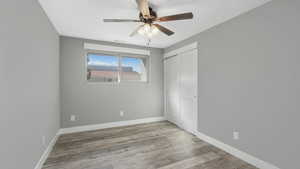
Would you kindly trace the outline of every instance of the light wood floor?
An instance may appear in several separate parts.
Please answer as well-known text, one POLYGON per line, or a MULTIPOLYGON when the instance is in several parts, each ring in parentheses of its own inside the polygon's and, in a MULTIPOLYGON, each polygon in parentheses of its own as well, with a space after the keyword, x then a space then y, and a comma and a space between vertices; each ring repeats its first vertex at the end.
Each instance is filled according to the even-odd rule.
POLYGON ((123 127, 100 130, 69 134, 60 136, 52 152, 44 165, 43 169, 258 169, 214 147, 168 122, 159 122, 153 123, 123 127))

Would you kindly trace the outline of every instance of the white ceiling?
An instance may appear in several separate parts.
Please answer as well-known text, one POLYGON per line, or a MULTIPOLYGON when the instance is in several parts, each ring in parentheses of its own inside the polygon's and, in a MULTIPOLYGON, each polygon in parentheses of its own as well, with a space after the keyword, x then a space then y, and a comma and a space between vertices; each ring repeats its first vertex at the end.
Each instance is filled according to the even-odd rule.
MULTIPOLYGON (((101 21, 105 18, 137 19, 139 14, 135 0, 39 0, 42 6, 59 33, 62 35, 89 39, 115 42, 133 44, 145 46, 147 45, 147 39, 139 35, 130 38, 129 35, 133 30, 137 28, 140 23, 104 23, 101 21)), ((188 12, 194 12, 194 20, 179 21, 160 23, 164 26, 174 31, 175 35, 169 37, 161 33, 152 38, 150 45, 152 47, 164 48, 189 37, 212 27, 259 6, 260 6, 271 0, 149 0, 150 4, 157 11, 158 16, 162 16, 188 12)))

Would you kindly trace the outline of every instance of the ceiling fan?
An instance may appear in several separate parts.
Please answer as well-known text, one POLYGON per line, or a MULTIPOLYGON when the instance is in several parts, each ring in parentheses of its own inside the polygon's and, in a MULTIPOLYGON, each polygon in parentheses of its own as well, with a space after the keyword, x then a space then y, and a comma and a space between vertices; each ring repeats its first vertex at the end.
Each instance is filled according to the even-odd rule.
POLYGON ((167 16, 162 17, 158 17, 156 12, 150 7, 149 6, 148 0, 136 0, 138 7, 140 11, 139 16, 139 20, 129 19, 105 19, 102 21, 107 22, 137 22, 144 23, 144 24, 139 26, 134 32, 130 34, 131 37, 137 34, 138 33, 146 36, 150 38, 151 37, 160 31, 169 36, 173 35, 175 33, 174 32, 163 26, 159 24, 155 23, 156 22, 164 22, 180 20, 192 19, 193 17, 193 13, 189 12, 190 13, 185 13, 167 16))

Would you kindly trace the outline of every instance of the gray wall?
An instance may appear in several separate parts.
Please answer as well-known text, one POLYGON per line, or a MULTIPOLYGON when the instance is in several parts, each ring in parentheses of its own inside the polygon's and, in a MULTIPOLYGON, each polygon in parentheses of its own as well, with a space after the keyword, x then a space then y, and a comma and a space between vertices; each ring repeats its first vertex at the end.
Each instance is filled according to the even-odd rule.
POLYGON ((0 125, 1 139, 0 143, 1 168, 6 169, 33 169, 40 158, 46 147, 42 142, 42 137, 45 136, 47 145, 54 136, 59 128, 60 115, 59 114, 59 37, 36 0, 1 0, 0 5, 0 18, 1 22, 0 31, 0 112, 1 116, 0 121, 0 125))
POLYGON ((129 45, 124 45, 112 43, 86 40, 75 38, 65 37, 61 37, 60 41, 61 45, 61 58, 60 62, 61 74, 61 113, 62 111, 61 120, 62 127, 67 127, 105 123, 127 120, 133 120, 143 118, 162 116, 163 110, 163 68, 162 59, 163 57, 161 49, 151 49, 151 54, 150 58, 151 62, 150 83, 148 84, 140 83, 113 85, 113 84, 89 83, 86 80, 86 71, 85 66, 86 62, 85 57, 85 52, 83 46, 85 41, 86 42, 102 44, 145 49, 145 48, 129 45), (70 121, 70 115, 75 115, 79 118, 74 123, 70 121), (120 110, 125 111, 125 117, 120 117, 120 110))
POLYGON ((195 36, 166 49, 165 52, 195 41, 199 41, 199 131, 264 160, 272 163, 283 169, 294 169, 299 168, 300 135, 299 133, 300 125, 299 121, 300 117, 300 48, 300 1, 294 0, 275 0, 250 12, 195 36), (231 138, 234 130, 240 131, 241 140, 235 141, 231 138))

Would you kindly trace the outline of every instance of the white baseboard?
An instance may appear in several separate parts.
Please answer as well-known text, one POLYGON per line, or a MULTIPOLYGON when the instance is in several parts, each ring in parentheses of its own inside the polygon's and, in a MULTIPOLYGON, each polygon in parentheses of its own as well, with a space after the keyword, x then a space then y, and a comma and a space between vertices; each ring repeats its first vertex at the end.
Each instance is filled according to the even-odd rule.
POLYGON ((253 156, 239 150, 233 147, 215 139, 197 131, 196 136, 202 140, 211 144, 217 147, 234 156, 239 158, 260 169, 280 169, 272 164, 268 163, 253 156))
POLYGON ((149 123, 154 122, 163 121, 166 119, 163 117, 153 117, 151 118, 140 119, 134 120, 125 121, 106 123, 93 125, 77 126, 79 127, 64 128, 60 129, 59 133, 60 135, 63 134, 73 133, 87 131, 103 129, 107 128, 118 127, 133 125, 138 124, 149 123))
POLYGON ((43 165, 47 159, 53 148, 59 136, 58 132, 51 141, 42 155, 40 159, 36 165, 34 169, 42 169, 43 165))

